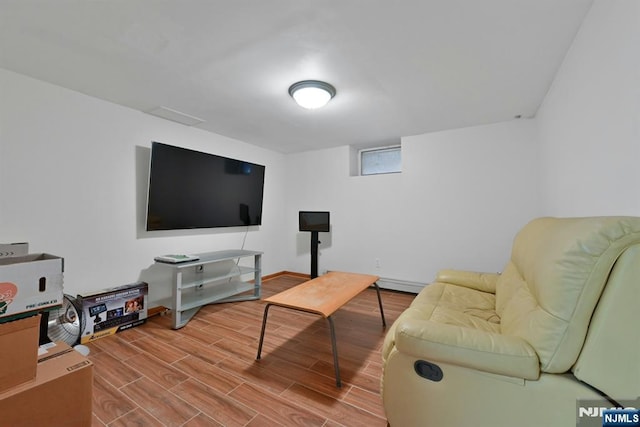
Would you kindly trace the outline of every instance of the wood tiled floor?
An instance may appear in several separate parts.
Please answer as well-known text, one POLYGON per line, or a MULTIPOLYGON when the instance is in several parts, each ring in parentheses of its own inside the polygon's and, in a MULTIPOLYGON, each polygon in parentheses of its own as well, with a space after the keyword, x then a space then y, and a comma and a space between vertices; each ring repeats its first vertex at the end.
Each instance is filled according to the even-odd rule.
MULTIPOLYGON (((334 314, 340 366, 343 387, 336 388, 328 322, 321 317, 273 306, 270 310, 261 361, 255 360, 264 307, 264 303, 253 301, 210 305, 205 307, 181 330, 171 330, 169 316, 154 316, 144 325, 90 343, 90 358, 94 363, 93 426, 327 426, 387 426, 379 392, 381 369, 380 352, 385 333, 381 321, 375 290, 369 288, 334 314)), ((415 295, 382 290, 382 298, 387 324, 391 324, 413 299, 415 295)), ((263 282, 263 298, 303 282, 303 278, 284 275, 263 282)))

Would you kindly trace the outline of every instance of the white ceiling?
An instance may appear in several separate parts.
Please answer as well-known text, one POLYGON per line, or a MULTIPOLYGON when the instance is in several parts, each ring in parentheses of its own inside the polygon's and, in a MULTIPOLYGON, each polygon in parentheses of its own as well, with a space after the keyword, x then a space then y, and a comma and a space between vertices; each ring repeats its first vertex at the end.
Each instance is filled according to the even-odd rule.
POLYGON ((146 112, 162 106, 205 120, 196 127, 285 153, 351 144, 366 145, 398 142, 400 137, 443 130, 534 116, 593 0, 243 0, 0 0, 0 67, 146 112), (293 82, 308 79, 326 80, 337 88, 337 96, 322 110, 305 110, 295 104, 286 91, 293 82))

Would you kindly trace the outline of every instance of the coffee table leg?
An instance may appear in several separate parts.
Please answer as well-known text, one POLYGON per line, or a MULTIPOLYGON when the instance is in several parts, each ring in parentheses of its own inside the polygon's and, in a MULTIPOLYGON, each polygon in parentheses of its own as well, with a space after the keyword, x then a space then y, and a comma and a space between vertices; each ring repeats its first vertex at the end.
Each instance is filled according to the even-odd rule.
POLYGON ((330 315, 327 319, 329 322, 330 327, 331 339, 333 353, 336 382, 336 386, 341 389, 341 383, 339 365, 338 358, 336 341, 334 324, 332 319, 330 315))
POLYGON ((267 320, 268 310, 271 305, 272 304, 267 304, 265 307, 260 337, 258 350, 256 360, 260 360, 261 356, 261 352, 263 344, 265 330, 266 328, 266 324, 267 320))
POLYGON ((386 322, 383 309, 380 292, 380 290, 378 285, 375 281, 373 284, 374 288, 375 287, 379 304, 380 312, 381 314, 383 327, 386 327, 386 322))

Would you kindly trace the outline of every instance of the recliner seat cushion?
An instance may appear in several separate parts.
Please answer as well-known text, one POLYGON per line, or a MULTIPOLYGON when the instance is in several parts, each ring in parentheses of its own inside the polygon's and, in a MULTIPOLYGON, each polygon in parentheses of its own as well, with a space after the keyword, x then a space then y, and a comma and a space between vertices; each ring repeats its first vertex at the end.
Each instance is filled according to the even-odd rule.
POLYGON ((495 311, 495 294, 479 291, 465 287, 447 283, 435 282, 425 288, 416 296, 411 304, 399 317, 389 330, 385 338, 385 343, 383 347, 383 359, 394 346, 394 331, 398 324, 408 321, 414 325, 420 324, 429 325, 433 333, 439 333, 433 329, 435 325, 452 325, 456 330, 465 329, 489 333, 500 334, 499 318, 495 311))
POLYGON ((495 311, 495 295, 487 292, 481 292, 461 286, 436 282, 426 287, 413 301, 410 308, 421 312, 420 317, 425 320, 430 320, 442 323, 468 327, 495 332, 499 332, 499 318, 495 311))

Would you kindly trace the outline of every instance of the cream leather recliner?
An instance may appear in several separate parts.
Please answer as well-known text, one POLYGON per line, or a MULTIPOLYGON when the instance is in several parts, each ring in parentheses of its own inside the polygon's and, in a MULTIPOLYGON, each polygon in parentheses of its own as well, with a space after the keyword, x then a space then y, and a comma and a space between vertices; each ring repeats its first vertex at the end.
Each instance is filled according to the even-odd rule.
POLYGON ((594 217, 590 218, 539 218, 526 225, 515 237, 510 260, 501 274, 446 270, 439 272, 435 282, 424 288, 388 330, 383 349, 383 373, 381 388, 385 411, 391 427, 431 426, 575 426, 578 421, 579 406, 597 399, 612 408, 622 401, 635 400, 640 396, 640 217, 594 217))

